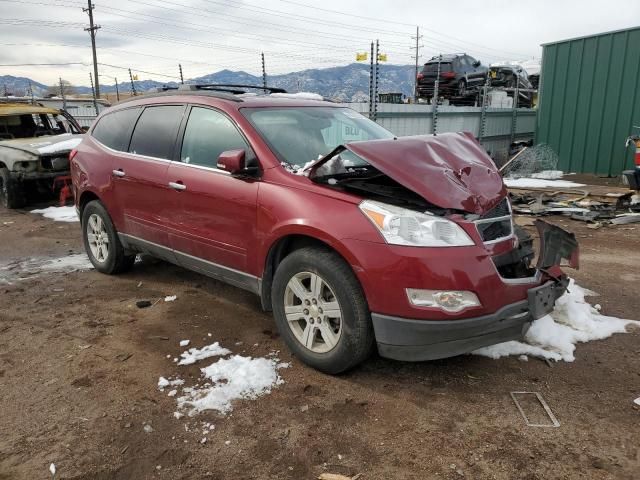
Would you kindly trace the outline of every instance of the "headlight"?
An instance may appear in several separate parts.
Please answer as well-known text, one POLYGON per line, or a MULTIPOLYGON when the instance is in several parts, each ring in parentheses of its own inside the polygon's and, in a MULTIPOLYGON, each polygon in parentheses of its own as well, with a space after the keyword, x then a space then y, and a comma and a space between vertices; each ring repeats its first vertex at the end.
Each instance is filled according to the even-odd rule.
POLYGON ((470 307, 481 306, 480 302, 476 295, 472 292, 466 291, 442 291, 415 289, 407 288, 406 291, 410 303, 416 306, 427 307, 435 307, 450 312, 458 312, 470 307))
POLYGON ((358 206, 361 210, 381 233, 388 244, 399 245, 435 247, 468 246, 475 245, 466 232, 457 224, 444 218, 383 203, 369 200, 365 200, 358 206))

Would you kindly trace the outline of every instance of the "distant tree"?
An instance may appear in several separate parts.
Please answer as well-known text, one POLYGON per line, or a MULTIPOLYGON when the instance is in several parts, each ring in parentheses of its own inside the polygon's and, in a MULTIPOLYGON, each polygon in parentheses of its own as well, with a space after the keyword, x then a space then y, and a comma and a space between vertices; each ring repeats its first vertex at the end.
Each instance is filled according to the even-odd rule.
MULTIPOLYGON (((50 97, 55 96, 60 97, 62 96, 61 87, 60 83, 58 83, 48 87, 45 96, 50 97)), ((76 93, 76 89, 69 81, 62 79, 62 87, 64 91, 65 96, 71 95, 76 93)))

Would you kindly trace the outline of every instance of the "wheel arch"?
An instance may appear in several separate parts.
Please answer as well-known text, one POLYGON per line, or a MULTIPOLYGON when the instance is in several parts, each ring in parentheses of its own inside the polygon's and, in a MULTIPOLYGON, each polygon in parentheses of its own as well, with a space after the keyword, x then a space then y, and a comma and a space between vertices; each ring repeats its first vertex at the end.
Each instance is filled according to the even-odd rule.
POLYGON ((289 232, 274 239, 267 250, 261 281, 260 292, 262 307, 265 311, 272 311, 271 293, 273 277, 278 266, 289 254, 299 249, 313 246, 334 252, 348 264, 359 282, 357 271, 359 264, 353 255, 338 240, 330 238, 325 235, 321 236, 308 232, 289 232))
POLYGON ((94 192, 90 190, 86 190, 82 192, 78 201, 79 216, 81 220, 84 209, 89 202, 95 200, 101 201, 100 197, 94 192))

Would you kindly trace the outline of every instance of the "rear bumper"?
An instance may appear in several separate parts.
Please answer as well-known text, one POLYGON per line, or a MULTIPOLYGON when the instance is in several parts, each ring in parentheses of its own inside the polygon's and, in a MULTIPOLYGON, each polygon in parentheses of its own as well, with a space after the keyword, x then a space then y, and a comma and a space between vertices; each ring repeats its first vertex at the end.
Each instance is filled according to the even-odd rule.
POLYGON ((542 287, 549 286, 552 298, 541 298, 536 294, 541 287, 537 287, 529 290, 529 299, 504 306, 495 313, 466 319, 436 321, 408 319, 373 313, 372 318, 379 354, 384 357, 404 361, 423 361, 449 357, 472 352, 476 349, 511 340, 518 340, 522 339, 535 319, 543 315, 553 307, 557 298, 563 294, 569 282, 565 276, 558 280, 548 282, 542 287))

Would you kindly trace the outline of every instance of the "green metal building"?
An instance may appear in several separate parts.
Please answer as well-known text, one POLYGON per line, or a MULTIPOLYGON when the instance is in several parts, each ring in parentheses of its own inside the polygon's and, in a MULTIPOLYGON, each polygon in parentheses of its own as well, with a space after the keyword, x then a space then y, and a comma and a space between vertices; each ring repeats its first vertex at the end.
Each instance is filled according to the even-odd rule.
POLYGON ((625 148, 625 139, 633 133, 638 134, 640 130, 633 130, 634 125, 640 127, 640 27, 544 44, 543 52, 536 133, 536 143, 549 144, 559 156, 558 168, 566 172, 587 173, 611 176, 619 175, 623 169, 633 167, 633 148, 625 148))

